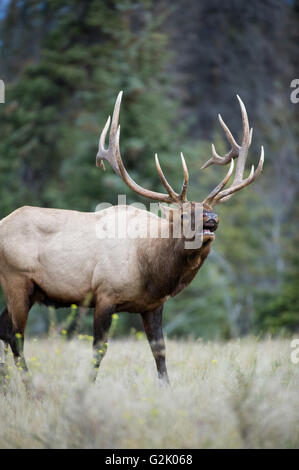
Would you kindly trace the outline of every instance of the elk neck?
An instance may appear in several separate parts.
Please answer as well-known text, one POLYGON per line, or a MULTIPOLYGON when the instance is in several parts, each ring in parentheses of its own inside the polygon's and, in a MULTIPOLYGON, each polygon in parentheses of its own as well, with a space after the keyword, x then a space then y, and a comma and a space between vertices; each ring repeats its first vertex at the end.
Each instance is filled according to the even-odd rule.
POLYGON ((140 248, 139 255, 139 267, 143 280, 144 287, 147 293, 154 299, 163 298, 176 295, 184 289, 193 279, 209 254, 211 246, 211 242, 204 243, 200 248, 194 249, 185 249, 185 238, 153 238, 145 249, 140 248))

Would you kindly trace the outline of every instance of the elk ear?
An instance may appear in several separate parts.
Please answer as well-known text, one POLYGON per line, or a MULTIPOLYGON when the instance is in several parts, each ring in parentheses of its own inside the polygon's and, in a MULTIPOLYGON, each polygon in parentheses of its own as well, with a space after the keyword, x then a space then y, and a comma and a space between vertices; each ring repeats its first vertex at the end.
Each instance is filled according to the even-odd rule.
POLYGON ((176 206, 172 205, 167 205, 167 206, 163 204, 163 205, 159 203, 159 209, 160 209, 162 214, 167 220, 171 220, 172 221, 179 212, 180 209, 176 206))

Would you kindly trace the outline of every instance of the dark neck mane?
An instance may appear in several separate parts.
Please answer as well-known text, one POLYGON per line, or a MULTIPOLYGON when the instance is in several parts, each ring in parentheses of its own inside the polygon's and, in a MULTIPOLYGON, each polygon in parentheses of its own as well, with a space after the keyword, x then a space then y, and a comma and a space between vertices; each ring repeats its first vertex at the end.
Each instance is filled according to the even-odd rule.
POLYGON ((170 295, 173 296, 180 292, 192 281, 208 255, 210 251, 211 243, 204 244, 198 249, 192 250, 188 249, 184 249, 184 239, 172 238, 153 238, 149 246, 141 254, 139 258, 140 262, 139 267, 144 280, 144 286, 147 292, 156 299, 165 297, 170 295))

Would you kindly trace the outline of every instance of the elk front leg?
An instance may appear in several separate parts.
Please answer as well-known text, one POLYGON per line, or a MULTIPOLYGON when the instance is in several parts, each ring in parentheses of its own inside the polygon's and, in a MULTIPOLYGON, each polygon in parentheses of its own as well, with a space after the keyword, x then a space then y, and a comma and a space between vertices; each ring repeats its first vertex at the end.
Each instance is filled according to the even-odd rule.
POLYGON ((33 291, 33 284, 29 281, 25 279, 10 278, 2 286, 7 303, 7 306, 2 313, 0 322, 1 330, 5 334, 5 339, 8 343, 13 353, 15 363, 18 368, 25 372, 28 371, 23 352, 24 344, 24 335, 29 311, 32 305, 31 294, 33 291))
POLYGON ((94 371, 92 377, 93 381, 97 380, 96 379, 98 370, 101 362, 103 358, 106 353, 108 344, 108 334, 112 319, 112 315, 114 312, 114 307, 105 307, 101 305, 96 305, 94 315, 94 332, 93 349, 94 371))
POLYGON ((165 344, 162 328, 162 319, 163 305, 153 311, 144 313, 141 315, 142 317, 144 328, 156 363, 158 374, 159 379, 168 384, 169 384, 169 380, 166 365, 165 351, 166 353, 165 344))

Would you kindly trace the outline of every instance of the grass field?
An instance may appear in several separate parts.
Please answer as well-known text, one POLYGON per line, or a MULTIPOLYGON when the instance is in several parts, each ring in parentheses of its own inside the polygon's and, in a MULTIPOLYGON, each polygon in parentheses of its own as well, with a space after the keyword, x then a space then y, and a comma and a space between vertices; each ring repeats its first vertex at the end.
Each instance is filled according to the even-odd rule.
POLYGON ((153 358, 145 339, 111 340, 95 386, 88 383, 91 358, 91 344, 89 339, 75 339, 69 342, 57 337, 47 339, 26 341, 25 352, 32 377, 34 394, 28 398, 19 373, 13 365, 12 357, 8 357, 10 377, 6 392, 0 390, 0 448, 251 448, 299 448, 299 364, 292 364, 290 357, 290 340, 271 340, 257 341, 251 338, 224 343, 208 343, 189 341, 167 341, 168 367, 172 385, 169 389, 158 384, 153 358))

